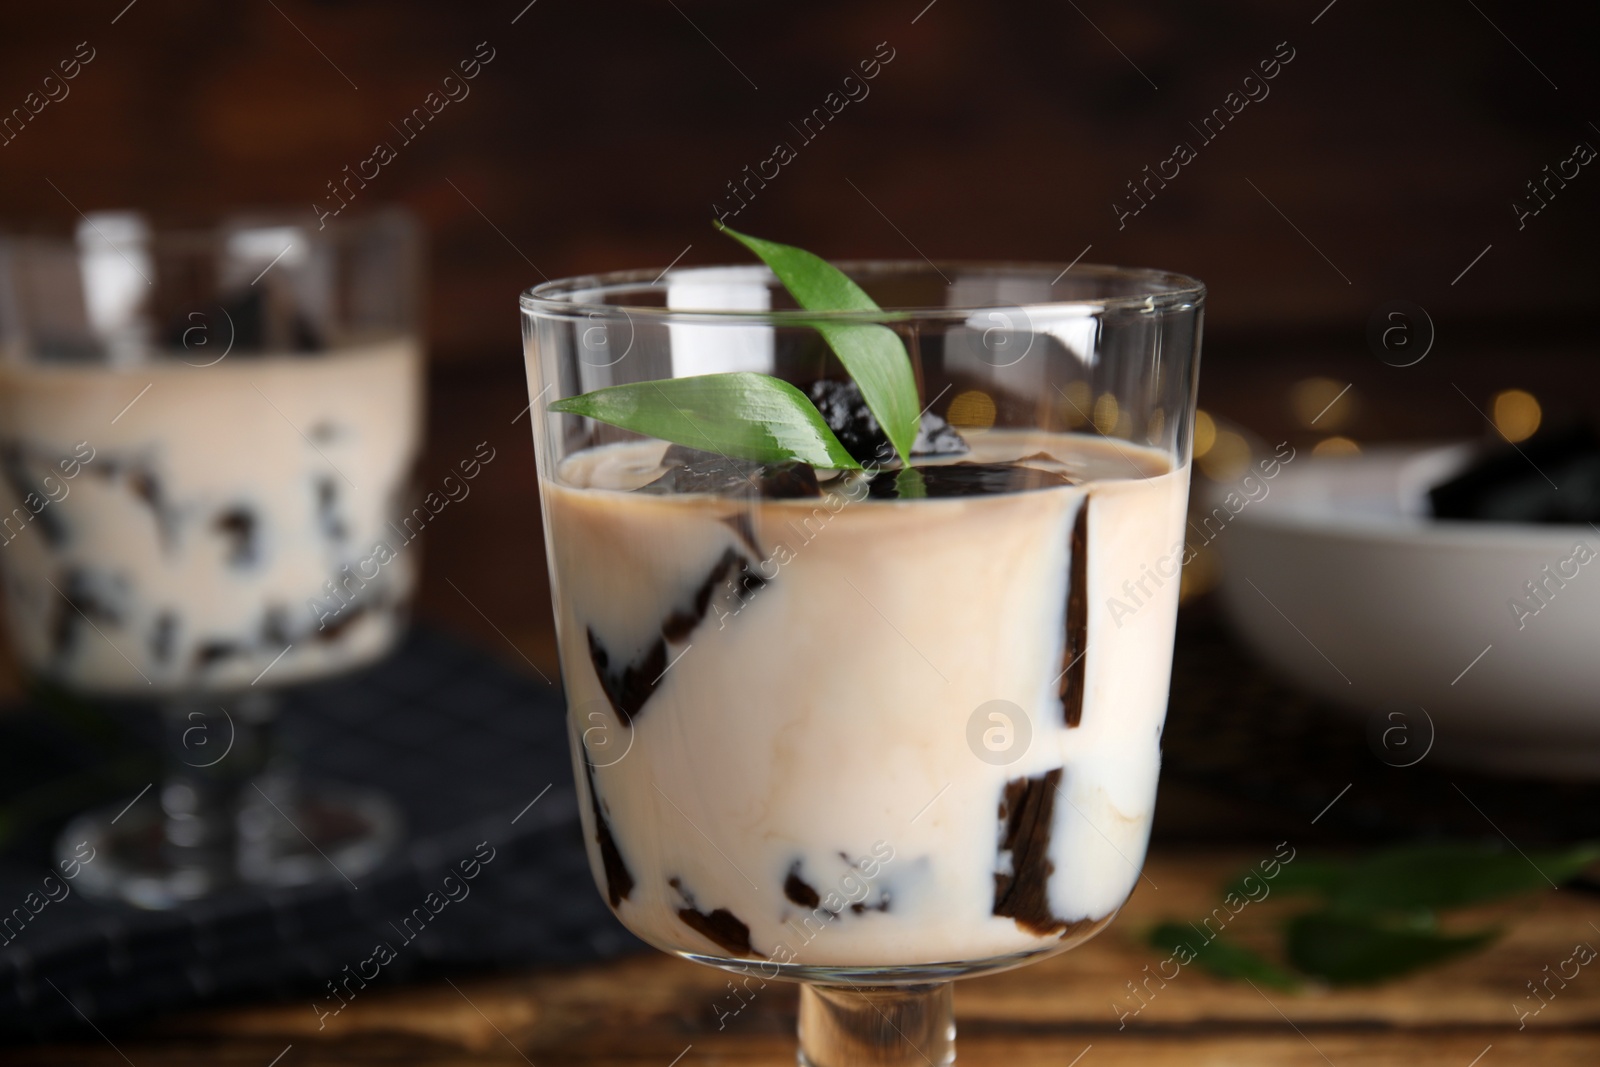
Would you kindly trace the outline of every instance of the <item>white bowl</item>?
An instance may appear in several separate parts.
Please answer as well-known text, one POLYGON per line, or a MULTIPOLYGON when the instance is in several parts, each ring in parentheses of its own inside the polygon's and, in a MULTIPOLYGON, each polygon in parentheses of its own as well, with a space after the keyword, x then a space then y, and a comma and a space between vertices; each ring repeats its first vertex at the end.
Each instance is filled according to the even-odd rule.
POLYGON ((1249 646, 1301 688, 1365 719, 1377 739, 1393 723, 1406 728, 1389 739, 1411 745, 1405 750, 1386 744, 1378 756, 1396 766, 1420 760, 1425 752, 1438 762, 1544 777, 1600 779, 1600 531, 1592 526, 1437 521, 1427 517, 1426 490, 1469 462, 1469 446, 1421 449, 1379 448, 1355 457, 1314 458, 1303 451, 1269 480, 1257 473, 1205 494, 1210 522, 1191 531, 1214 540, 1224 569, 1220 592, 1226 612, 1249 646))

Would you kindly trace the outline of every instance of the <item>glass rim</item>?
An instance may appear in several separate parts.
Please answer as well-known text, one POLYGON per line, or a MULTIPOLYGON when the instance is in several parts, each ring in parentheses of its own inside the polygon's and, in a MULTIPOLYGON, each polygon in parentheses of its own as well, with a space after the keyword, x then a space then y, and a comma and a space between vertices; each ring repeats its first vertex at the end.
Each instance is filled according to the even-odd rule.
POLYGON ((1069 272, 1102 280, 1122 280, 1140 285, 1140 290, 1129 294, 1009 302, 993 301, 953 306, 894 306, 873 310, 838 310, 816 311, 799 308, 685 308, 603 302, 603 294, 620 290, 654 290, 665 293, 673 279, 688 280, 695 274, 714 273, 724 282, 741 275, 775 284, 776 276, 763 264, 706 265, 658 270, 640 269, 597 273, 549 280, 520 293, 519 305, 524 312, 543 318, 640 318, 667 321, 704 321, 803 325, 820 321, 899 322, 914 320, 965 320, 981 312, 1004 310, 1134 310, 1157 311, 1197 309, 1203 306, 1207 286, 1191 276, 1153 268, 1129 268, 1110 265, 1028 261, 936 260, 837 260, 833 264, 855 279, 889 275, 912 276, 944 275, 945 271, 962 271, 1014 278, 1048 278, 1053 287, 1069 272))
POLYGON ((111 207, 94 211, 73 221, 23 228, 0 228, 0 248, 78 247, 78 223, 120 214, 136 216, 147 226, 143 241, 171 251, 211 250, 219 239, 245 229, 297 228, 305 232, 314 243, 327 243, 395 227, 415 233, 421 229, 415 215, 400 204, 387 204, 359 212, 346 219, 328 218, 321 227, 312 228, 303 210, 282 203, 187 215, 165 215, 136 208, 111 207))

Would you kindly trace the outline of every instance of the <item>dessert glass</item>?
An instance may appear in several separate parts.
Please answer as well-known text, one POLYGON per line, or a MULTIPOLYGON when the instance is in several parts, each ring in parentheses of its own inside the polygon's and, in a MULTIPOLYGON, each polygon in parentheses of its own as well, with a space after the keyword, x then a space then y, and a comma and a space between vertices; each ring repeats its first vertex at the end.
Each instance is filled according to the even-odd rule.
MULTIPOLYGON (((1180 274, 1091 266, 865 262, 839 265, 885 309, 880 312, 803 312, 764 266, 623 273, 550 282, 521 297, 538 472, 574 761, 593 875, 621 921, 653 946, 736 974, 712 1011, 724 1022, 771 980, 801 981, 799 1033, 802 1063, 947 1064, 955 1054, 950 980, 1015 967, 1076 946, 1107 925, 1137 883, 1151 825, 1173 649, 1204 287, 1180 274), (826 400, 846 377, 816 325, 882 323, 906 342, 925 407, 922 499, 900 498, 893 453, 879 447, 861 473, 759 468, 546 409, 550 402, 605 386, 718 372, 763 371, 826 400)), ((837 431, 872 438, 859 419, 837 431)))
POLYGON ((203 230, 162 229, 133 212, 86 215, 72 238, 16 238, 0 243, 0 564, 11 649, 43 693, 125 707, 156 704, 164 726, 163 777, 144 794, 74 818, 57 842, 62 857, 94 851, 77 884, 88 893, 160 909, 239 883, 279 886, 359 878, 400 840, 398 809, 373 790, 303 782, 267 735, 284 687, 347 671, 383 656, 402 632, 418 558, 393 527, 420 446, 422 393, 421 352, 414 321, 419 264, 416 228, 397 212, 318 230, 298 215, 237 217, 203 230))

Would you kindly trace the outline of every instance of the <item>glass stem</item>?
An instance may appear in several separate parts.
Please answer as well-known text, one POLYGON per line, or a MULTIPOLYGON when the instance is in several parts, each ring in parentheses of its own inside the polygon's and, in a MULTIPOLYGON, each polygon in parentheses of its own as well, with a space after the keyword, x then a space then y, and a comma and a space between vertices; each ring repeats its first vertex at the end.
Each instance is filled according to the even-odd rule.
POLYGON ((197 872, 213 885, 234 881, 237 875, 238 832, 237 817, 240 806, 251 798, 243 794, 266 767, 270 751, 269 735, 276 702, 269 692, 253 692, 233 698, 180 697, 166 701, 161 708, 164 732, 164 774, 159 797, 163 812, 163 851, 173 868, 197 872))
POLYGON ((955 1060, 955 1039, 952 982, 878 987, 805 984, 801 986, 799 1014, 800 1063, 809 1067, 945 1067, 955 1060))

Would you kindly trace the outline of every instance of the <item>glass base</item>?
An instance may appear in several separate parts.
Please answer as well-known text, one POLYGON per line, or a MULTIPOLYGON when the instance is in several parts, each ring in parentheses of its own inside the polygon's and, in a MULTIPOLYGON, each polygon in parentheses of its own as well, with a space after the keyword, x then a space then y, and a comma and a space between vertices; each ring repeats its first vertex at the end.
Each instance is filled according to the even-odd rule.
MULTIPOLYGON (((1056 939, 1017 953, 973 959, 871 966, 860 964, 814 964, 779 960, 777 951, 767 958, 739 958, 686 951, 670 945, 630 925, 632 932, 658 949, 700 964, 715 967, 749 978, 851 988, 923 986, 998 973, 1031 964, 1079 946, 1107 927, 1118 913, 1114 911, 1102 918, 1077 920, 1056 939)), ((802 951, 788 951, 789 961, 803 954, 804 941, 796 940, 802 951)))
POLYGON ((186 797, 161 795, 157 804, 147 798, 128 807, 110 806, 80 815, 68 824, 55 844, 58 861, 82 863, 75 887, 93 898, 117 900, 147 909, 168 909, 237 886, 282 888, 332 882, 350 883, 377 867, 402 840, 402 821, 398 808, 384 793, 332 783, 287 783, 281 780, 263 781, 244 791, 228 834, 196 835, 197 841, 182 840, 181 812, 186 797))
POLYGON ((946 1067, 955 1060, 955 1030, 951 982, 918 985, 876 986, 806 984, 801 987, 798 1028, 800 1045, 797 1058, 801 1067, 946 1067))

